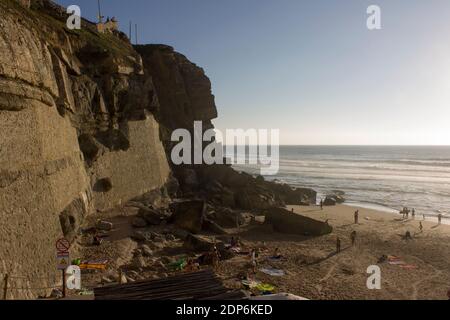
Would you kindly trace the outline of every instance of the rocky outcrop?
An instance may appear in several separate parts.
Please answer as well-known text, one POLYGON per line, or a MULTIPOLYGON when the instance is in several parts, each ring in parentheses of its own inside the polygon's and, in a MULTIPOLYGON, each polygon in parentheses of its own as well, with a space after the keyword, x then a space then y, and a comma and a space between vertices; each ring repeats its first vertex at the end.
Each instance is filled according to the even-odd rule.
POLYGON ((323 205, 328 206, 333 206, 337 204, 341 204, 345 202, 344 193, 342 192, 336 191, 335 194, 331 194, 326 196, 323 202, 323 205))
POLYGON ((266 218, 265 223, 272 225, 275 231, 279 232, 302 235, 309 236, 319 236, 331 233, 333 229, 329 224, 319 221, 303 216, 293 213, 283 208, 278 208, 274 207, 267 210, 265 214, 266 218))
MULTIPOLYGON (((161 137, 169 155, 174 144, 170 141, 170 134, 174 129, 183 128, 192 133, 194 121, 201 121, 204 131, 213 127, 211 120, 217 117, 217 111, 214 98, 211 92, 211 84, 203 69, 188 61, 186 57, 174 51, 172 47, 161 45, 145 45, 134 47, 142 56, 145 74, 150 75, 157 92, 160 105, 155 114, 161 126, 161 137)), ((265 181, 261 179, 256 179, 248 174, 235 172, 231 167, 224 165, 184 165, 182 166, 171 166, 180 184, 180 188, 184 195, 191 195, 193 191, 203 193, 205 198, 215 204, 228 207, 234 207, 244 209, 264 209, 274 205, 293 204, 305 204, 316 203, 316 192, 310 189, 293 189, 289 186, 265 181)))
POLYGON ((170 221, 180 228, 188 231, 192 233, 199 233, 202 229, 206 211, 206 206, 204 201, 198 200, 194 200, 192 201, 187 201, 177 202, 172 205, 172 211, 173 213, 170 219, 170 221))

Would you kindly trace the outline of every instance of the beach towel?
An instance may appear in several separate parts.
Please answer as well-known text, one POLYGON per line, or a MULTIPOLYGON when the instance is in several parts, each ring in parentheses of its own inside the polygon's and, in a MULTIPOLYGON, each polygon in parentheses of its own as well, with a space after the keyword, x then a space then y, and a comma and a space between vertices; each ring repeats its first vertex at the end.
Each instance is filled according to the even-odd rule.
POLYGON ((268 284, 261 283, 257 285, 256 288, 257 289, 264 294, 270 294, 274 293, 275 289, 275 286, 268 284))
POLYGON ((239 253, 241 252, 241 248, 239 247, 230 247, 230 248, 229 250, 235 253, 239 253))
POLYGON ((400 265, 401 268, 406 269, 417 269, 419 268, 415 265, 408 265, 404 264, 406 265, 400 265))
POLYGON ((266 259, 273 262, 277 262, 285 260, 283 256, 279 256, 277 257, 273 256, 266 259))
POLYGON ((284 276, 285 274, 285 272, 283 270, 271 268, 261 268, 260 271, 266 274, 273 276, 278 276, 276 277, 284 276))
POLYGON ((407 264, 403 261, 397 260, 399 261, 389 261, 388 263, 391 265, 405 265, 407 264))
POLYGON ((79 266, 80 269, 89 270, 105 270, 107 266, 108 260, 106 259, 98 259, 100 260, 96 260, 82 261, 80 265, 79 266))

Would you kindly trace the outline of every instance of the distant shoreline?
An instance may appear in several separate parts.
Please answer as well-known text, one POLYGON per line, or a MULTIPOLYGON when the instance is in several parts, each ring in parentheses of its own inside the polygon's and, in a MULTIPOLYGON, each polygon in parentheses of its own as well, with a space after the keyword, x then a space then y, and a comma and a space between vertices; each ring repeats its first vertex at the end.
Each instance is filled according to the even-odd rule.
MULTIPOLYGON (((368 203, 360 202, 346 202, 342 204, 349 207, 357 208, 374 210, 379 212, 391 214, 394 216, 400 216, 399 211, 389 207, 377 204, 368 203)), ((425 214, 425 221, 430 222, 438 222, 437 214, 425 214)), ((450 225, 450 215, 443 214, 442 218, 442 224, 450 225)), ((423 214, 419 213, 420 214, 416 214, 416 218, 413 220, 419 221, 423 221, 423 214)))

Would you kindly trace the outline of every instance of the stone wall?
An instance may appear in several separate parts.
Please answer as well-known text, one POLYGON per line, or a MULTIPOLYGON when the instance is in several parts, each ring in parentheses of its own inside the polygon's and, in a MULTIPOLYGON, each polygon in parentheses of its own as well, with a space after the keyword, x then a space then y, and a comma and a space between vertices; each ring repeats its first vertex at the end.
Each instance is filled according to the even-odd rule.
POLYGON ((99 157, 93 166, 92 184, 94 187, 94 199, 95 207, 99 210, 105 210, 117 205, 120 205, 129 200, 135 197, 159 188, 167 182, 170 172, 164 149, 159 139, 159 126, 152 115, 149 115, 147 119, 140 121, 134 121, 129 123, 129 138, 130 146, 126 151, 108 152, 99 157), (95 187, 98 182, 106 178, 111 184, 111 190, 107 191, 95 187))

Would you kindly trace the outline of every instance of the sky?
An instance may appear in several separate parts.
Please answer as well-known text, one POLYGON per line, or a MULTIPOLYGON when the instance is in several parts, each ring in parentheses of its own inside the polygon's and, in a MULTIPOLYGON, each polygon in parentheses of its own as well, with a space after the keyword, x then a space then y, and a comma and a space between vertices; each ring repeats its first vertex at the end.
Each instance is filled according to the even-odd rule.
MULTIPOLYGON (((102 0, 102 15, 117 17, 122 30, 127 33, 130 20, 139 25, 139 43, 162 43, 170 45, 203 68, 211 80, 219 115, 214 121, 215 127, 223 132, 227 129, 280 129, 280 144, 301 145, 450 145, 450 1, 446 0, 310 0, 102 0), (381 30, 369 30, 366 25, 368 5, 377 4, 381 10, 381 30)), ((95 21, 97 13, 97 0, 57 0, 62 5, 79 5, 84 18, 95 21)))

